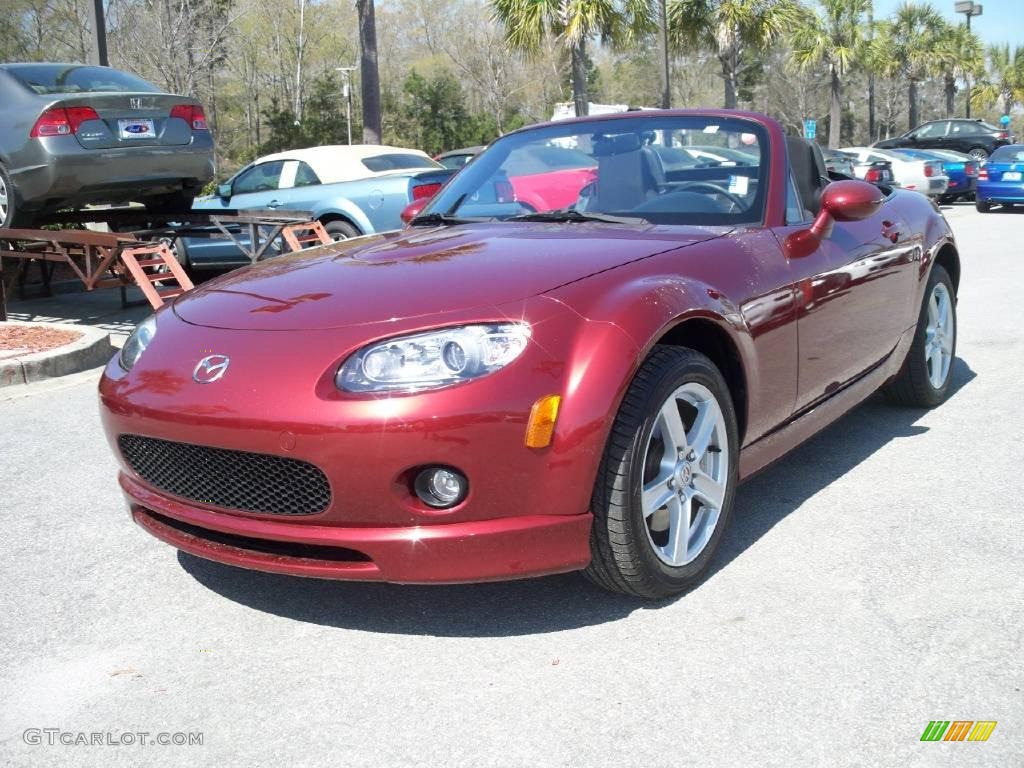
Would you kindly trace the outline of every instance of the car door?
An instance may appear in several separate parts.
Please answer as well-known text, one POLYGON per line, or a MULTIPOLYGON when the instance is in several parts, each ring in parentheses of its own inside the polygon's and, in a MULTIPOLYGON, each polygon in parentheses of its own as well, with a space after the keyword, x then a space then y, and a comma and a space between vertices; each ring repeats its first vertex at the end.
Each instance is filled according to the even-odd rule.
MULTIPOLYGON (((799 411, 833 393, 879 364, 893 349, 910 322, 908 308, 914 288, 914 268, 919 247, 908 241, 907 227, 889 206, 884 203, 879 213, 858 222, 834 222, 831 233, 812 252, 790 257, 790 265, 796 290, 799 369, 795 410, 799 411)), ((791 204, 787 226, 776 232, 781 241, 810 225, 814 213, 801 204, 791 204), (800 220, 791 218, 796 212, 800 220)), ((791 196, 799 196, 799 189, 792 183, 791 196)))
POLYGON ((915 147, 923 149, 937 149, 948 147, 947 135, 950 125, 949 121, 938 121, 922 126, 919 130, 915 147))
POLYGON ((228 203, 229 207, 237 210, 252 209, 264 209, 277 198, 279 185, 285 162, 281 160, 273 160, 253 165, 240 173, 232 182, 232 193, 228 203))
POLYGON ((310 212, 319 204, 322 198, 322 192, 320 180, 308 164, 299 160, 285 160, 279 182, 279 194, 275 196, 268 205, 271 209, 282 209, 292 211, 310 212))

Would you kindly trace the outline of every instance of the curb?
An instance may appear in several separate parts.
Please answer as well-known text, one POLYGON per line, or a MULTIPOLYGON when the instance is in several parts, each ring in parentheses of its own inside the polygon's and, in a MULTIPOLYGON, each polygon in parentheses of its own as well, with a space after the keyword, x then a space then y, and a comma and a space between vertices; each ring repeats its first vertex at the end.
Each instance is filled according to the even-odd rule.
POLYGON ((105 365, 115 352, 115 348, 111 345, 109 333, 95 327, 73 324, 8 321, 12 325, 46 327, 73 330, 83 334, 80 338, 69 344, 50 350, 25 355, 21 357, 0 361, 0 387, 18 386, 79 372, 105 365))

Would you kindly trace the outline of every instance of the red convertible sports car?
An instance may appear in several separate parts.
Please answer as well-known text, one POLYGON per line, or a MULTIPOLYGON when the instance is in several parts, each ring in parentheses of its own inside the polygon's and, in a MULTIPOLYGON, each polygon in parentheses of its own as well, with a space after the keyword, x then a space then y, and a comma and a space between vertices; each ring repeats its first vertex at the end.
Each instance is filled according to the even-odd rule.
POLYGON ((325 578, 424 583, 506 579, 581 569, 603 587, 653 599, 693 587, 707 570, 730 519, 737 485, 881 388, 902 406, 934 407, 948 396, 955 349, 959 257, 947 223, 926 196, 850 180, 829 181, 820 151, 760 114, 728 111, 651 111, 602 116, 531 127, 502 137, 457 175, 406 230, 328 245, 235 271, 180 297, 138 326, 99 384, 103 418, 133 520, 154 536, 194 555, 252 569, 325 578), (568 146, 593 157, 595 175, 569 207, 538 211, 508 198, 506 161, 529 146, 568 146), (742 150, 752 161, 663 168, 657 148, 690 146, 742 150))

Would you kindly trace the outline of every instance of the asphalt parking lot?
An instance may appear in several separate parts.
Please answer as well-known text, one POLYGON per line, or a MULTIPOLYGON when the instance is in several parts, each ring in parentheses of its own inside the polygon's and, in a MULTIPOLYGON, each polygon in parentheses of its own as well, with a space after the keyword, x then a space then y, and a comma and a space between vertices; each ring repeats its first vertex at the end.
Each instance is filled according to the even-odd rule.
POLYGON ((716 569, 702 586, 680 598, 653 605, 606 594, 574 575, 503 584, 431 588, 320 582, 241 571, 177 553, 130 524, 115 482, 115 466, 99 427, 93 372, 0 395, 0 505, 2 509, 0 585, 0 762, 7 765, 488 766, 1024 766, 1024 410, 1024 333, 1020 310, 1024 279, 1024 212, 980 215, 970 205, 947 209, 964 260, 954 395, 935 412, 894 409, 874 399, 744 486, 716 569), (999 724, 985 743, 921 743, 929 720, 996 720, 999 724), (26 743, 27 728, 70 732, 149 733, 142 743, 94 746, 26 743), (202 745, 149 745, 161 733, 202 733, 202 745))

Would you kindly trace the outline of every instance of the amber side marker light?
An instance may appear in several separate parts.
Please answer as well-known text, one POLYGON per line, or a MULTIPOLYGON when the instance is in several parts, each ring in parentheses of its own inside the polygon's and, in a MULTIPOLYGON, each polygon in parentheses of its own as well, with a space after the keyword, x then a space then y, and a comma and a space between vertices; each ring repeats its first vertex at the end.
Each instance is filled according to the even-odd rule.
POLYGON ((560 395, 548 395, 537 400, 532 407, 527 426, 525 437, 525 445, 530 448, 544 448, 550 445, 552 440, 561 400, 560 395))

